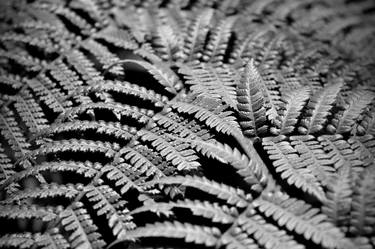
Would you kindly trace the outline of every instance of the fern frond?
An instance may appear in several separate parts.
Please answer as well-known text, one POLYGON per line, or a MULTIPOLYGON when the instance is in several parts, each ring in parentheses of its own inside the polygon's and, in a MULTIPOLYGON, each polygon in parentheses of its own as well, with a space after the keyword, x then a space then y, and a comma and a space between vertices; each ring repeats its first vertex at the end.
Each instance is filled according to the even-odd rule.
POLYGON ((233 117, 231 111, 224 111, 225 106, 218 106, 220 102, 210 99, 199 99, 194 102, 190 103, 173 101, 170 106, 179 113, 185 113, 193 116, 200 121, 205 123, 208 127, 214 129, 218 132, 230 135, 237 136, 241 133, 238 123, 236 121, 235 117, 233 117))
POLYGON ((209 28, 212 17, 214 12, 213 9, 204 9, 196 14, 190 23, 185 34, 184 39, 183 56, 183 60, 190 61, 199 60, 202 55, 202 49, 204 45, 209 28))
POLYGON ((295 242, 296 241, 282 229, 281 231, 278 227, 266 222, 266 220, 262 216, 254 214, 254 211, 250 211, 248 215, 245 219, 241 219, 238 223, 241 230, 248 236, 253 236, 257 244, 267 249, 273 249, 284 248, 302 249, 305 247, 295 242))
POLYGON ((40 75, 38 79, 26 80, 27 85, 32 89, 32 90, 40 99, 43 102, 56 113, 61 113, 65 111, 65 109, 71 106, 71 102, 67 101, 65 101, 65 98, 59 90, 55 88, 55 84, 51 82, 52 81, 45 76, 41 75, 40 75))
POLYGON ((153 44, 157 53, 164 60, 174 60, 178 61, 182 56, 183 43, 182 38, 172 27, 171 23, 167 23, 157 27, 154 35, 153 44))
POLYGON ((0 78, 0 85, 1 85, 3 89, 9 89, 9 88, 14 91, 20 89, 23 85, 23 83, 21 77, 18 75, 1 73, 0 78))
MULTIPOLYGON (((104 70, 108 68, 113 64, 117 64, 120 60, 117 56, 109 51, 106 47, 99 43, 94 40, 90 39, 83 43, 82 44, 82 48, 93 55, 97 61, 101 64, 104 70)), ((113 66, 109 71, 111 73, 115 75, 124 75, 123 69, 118 64, 117 66, 113 66)))
POLYGON ((159 113, 155 114, 152 119, 158 127, 161 127, 167 130, 169 134, 171 133, 177 135, 182 138, 191 139, 197 139, 208 140, 212 136, 209 131, 203 128, 193 120, 189 121, 183 118, 172 112, 164 115, 159 113))
POLYGON ((352 198, 352 206, 350 216, 350 232, 355 235, 374 235, 375 225, 375 183, 375 168, 374 163, 362 171, 359 176, 354 187, 352 198))
POLYGON ((164 96, 154 92, 153 90, 149 90, 143 87, 124 81, 108 81, 104 84, 100 83, 90 86, 81 90, 85 93, 90 92, 100 92, 104 91, 120 93, 126 95, 134 96, 142 100, 146 100, 151 102, 157 107, 162 107, 168 99, 164 96))
POLYGON ((326 127, 329 131, 341 134, 347 132, 351 131, 362 113, 366 107, 370 105, 374 98, 374 94, 368 91, 360 89, 355 89, 357 90, 352 91, 349 96, 345 99, 345 103, 343 106, 344 111, 335 115, 332 121, 332 125, 326 127))
POLYGON ((169 161, 181 171, 184 170, 192 170, 197 168, 201 166, 199 162, 197 162, 198 157, 195 155, 194 151, 190 149, 183 143, 176 141, 169 141, 164 138, 153 133, 149 131, 143 130, 138 131, 138 135, 141 139, 143 141, 151 142, 152 147, 156 149, 167 161, 169 161))
POLYGON ((66 8, 62 6, 55 6, 51 5, 49 8, 52 12, 59 16, 63 17, 65 20, 69 21, 70 24, 74 26, 84 35, 90 35, 93 31, 93 27, 84 19, 68 8, 66 8))
POLYGON ((133 229, 135 225, 134 223, 126 221, 124 214, 126 213, 126 209, 124 209, 126 202, 112 189, 107 185, 102 185, 98 186, 89 186, 85 187, 84 191, 86 196, 90 202, 94 203, 93 208, 97 213, 99 215, 105 215, 109 223, 109 226, 112 230, 114 236, 118 238, 123 238, 125 235, 127 230, 133 229))
POLYGON ((318 137, 318 141, 322 144, 324 149, 333 163, 335 168, 338 169, 342 167, 347 166, 355 170, 361 171, 363 162, 360 161, 357 156, 351 148, 349 143, 343 139, 342 135, 326 135, 318 137))
POLYGON ((277 137, 275 138, 269 137, 263 139, 263 146, 269 155, 269 157, 273 162, 273 164, 277 173, 280 173, 280 177, 286 181, 290 185, 294 185, 295 187, 316 197, 320 200, 322 200, 326 197, 322 188, 322 187, 316 178, 311 172, 303 163, 299 157, 296 150, 286 141, 282 141, 282 137, 277 137))
POLYGON ((347 248, 351 244, 349 240, 345 239, 345 235, 335 226, 324 220, 326 219, 325 215, 321 214, 318 209, 312 207, 303 201, 292 198, 280 193, 267 195, 253 201, 253 205, 262 213, 267 217, 272 217, 278 224, 280 226, 286 227, 289 231, 293 231, 303 236, 307 239, 317 244, 320 244, 327 248, 347 248))
POLYGON ((176 176, 174 177, 166 177, 148 182, 145 183, 144 186, 146 188, 156 185, 180 185, 188 187, 195 188, 199 190, 215 196, 220 199, 227 202, 229 204, 234 205, 240 207, 245 207, 248 205, 247 201, 251 201, 253 197, 249 194, 245 194, 243 190, 234 188, 230 186, 213 181, 211 181, 204 177, 190 176, 176 176))
POLYGON ((375 160, 375 139, 373 135, 365 135, 363 136, 356 136, 350 137, 348 141, 352 149, 359 159, 363 162, 364 166, 368 166, 372 164, 375 160))
POLYGON ((109 164, 102 167, 101 172, 106 175, 106 177, 110 180, 116 181, 115 182, 116 187, 121 187, 120 191, 122 195, 123 194, 126 193, 130 189, 135 189, 140 190, 140 189, 135 182, 133 182, 131 178, 135 176, 131 176, 129 175, 133 172, 127 172, 127 170, 123 164, 118 165, 114 166, 109 164))
POLYGON ((267 130, 267 125, 266 110, 264 107, 264 98, 261 90, 259 84, 260 76, 255 67, 252 60, 246 65, 244 73, 237 87, 237 98, 238 102, 237 106, 239 111, 240 117, 240 124, 242 128, 245 135, 250 136, 256 136, 259 134, 264 134, 267 130))
POLYGON ((36 37, 35 37, 28 35, 13 33, 6 33, 2 35, 0 39, 0 43, 4 44, 5 43, 10 42, 14 44, 24 44, 29 45, 42 51, 49 54, 56 53, 58 52, 60 48, 53 43, 50 39, 43 39, 36 37))
POLYGON ((70 66, 60 60, 55 62, 53 67, 48 72, 48 73, 54 81, 58 82, 58 83, 68 94, 72 94, 76 88, 84 84, 77 73, 73 70, 68 67, 70 66))
POLYGON ((219 22, 217 26, 212 33, 205 47, 204 52, 202 57, 203 61, 212 63, 215 65, 222 65, 226 51, 228 48, 228 42, 230 38, 231 34, 232 28, 237 18, 236 16, 230 16, 219 22))
MULTIPOLYGON (((42 61, 37 58, 33 57, 26 53, 8 52, 0 49, 0 58, 5 59, 10 63, 15 63, 19 65, 22 69, 23 70, 29 73, 39 72, 45 65, 46 67, 46 62, 42 61)), ((1 63, 4 64, 6 63, 1 63)))
MULTIPOLYGON (((76 161, 64 161, 60 160, 58 161, 44 162, 39 164, 17 173, 12 179, 14 181, 20 181, 27 178, 42 172, 73 172, 77 174, 81 175, 87 178, 93 178, 103 166, 97 162, 93 163, 89 161, 82 162, 76 161)), ((6 183, 3 184, 6 185, 6 183)))
POLYGON ((353 181, 352 172, 349 166, 346 166, 339 168, 338 173, 330 177, 330 181, 327 186, 326 199, 323 203, 322 211, 328 218, 332 223, 341 228, 342 231, 347 232, 348 227, 350 219, 350 215, 352 198, 352 185, 351 181, 353 181))
POLYGON ((141 174, 146 174, 147 177, 151 175, 157 178, 163 177, 165 176, 163 172, 158 168, 158 165, 156 165, 146 157, 148 156, 142 154, 141 145, 139 145, 135 147, 125 147, 120 150, 116 156, 114 160, 114 162, 119 164, 121 165, 124 161, 128 161, 131 165, 133 171, 138 173, 141 174))
POLYGON ((137 214, 145 212, 152 212, 158 214, 158 215, 163 214, 168 217, 173 212, 170 210, 180 208, 189 210, 196 216, 200 216, 211 220, 218 223, 227 224, 232 223, 237 212, 236 208, 230 208, 226 206, 221 206, 216 203, 211 203, 207 201, 202 202, 198 200, 180 200, 176 202, 170 202, 166 203, 158 202, 150 203, 149 205, 140 207, 135 209, 130 212, 131 215, 137 214))
POLYGON ((306 87, 304 87, 299 89, 290 91, 285 93, 282 97, 282 101, 284 102, 283 110, 281 116, 280 134, 289 134, 293 132, 298 121, 298 117, 301 115, 301 111, 305 104, 305 103, 309 97, 309 89, 306 87))
POLYGON ((7 113, 5 114, 0 114, 0 133, 4 140, 5 141, 9 144, 16 159, 20 159, 21 158, 29 152, 29 149, 30 145, 26 140, 21 130, 18 126, 18 124, 15 119, 11 110, 7 109, 7 113))
POLYGON ((190 89, 194 93, 212 98, 221 100, 232 108, 237 109, 236 92, 235 86, 237 85, 237 76, 230 67, 224 66, 218 67, 212 64, 205 64, 201 63, 196 65, 189 65, 183 64, 180 66, 179 73, 183 74, 186 81, 185 84, 192 85, 190 89))
POLYGON ((92 36, 96 39, 105 41, 107 43, 119 48, 121 48, 125 50, 133 50, 138 48, 138 44, 133 40, 131 35, 130 34, 130 33, 125 30, 116 28, 112 26, 110 26, 98 32, 92 36))
POLYGON ((12 162, 5 152, 4 148, 1 145, 0 148, 0 185, 3 185, 6 179, 10 178, 15 172, 14 164, 12 162))
POLYGON ((44 249, 68 249, 70 246, 68 242, 65 238, 56 227, 48 231, 48 233, 38 234, 35 235, 35 244, 39 246, 44 249))
POLYGON ((74 50, 67 54, 66 59, 68 63, 69 64, 73 66, 75 70, 79 73, 84 81, 89 85, 95 84, 99 81, 102 81, 104 77, 101 74, 95 67, 93 62, 87 58, 87 56, 82 52, 78 50, 74 50))
POLYGON ((101 153, 107 157, 110 158, 114 157, 116 153, 119 149, 119 145, 115 143, 104 142, 88 140, 80 139, 72 139, 68 140, 59 140, 44 144, 39 148, 33 151, 33 155, 40 156, 42 155, 53 154, 64 152, 82 152, 101 153))
POLYGON ((3 205, 0 211, 0 216, 1 218, 12 219, 32 219, 34 218, 42 220, 44 222, 49 222, 54 220, 57 216, 55 212, 54 208, 48 207, 41 207, 33 205, 3 205))
POLYGON ((98 249, 103 248, 106 244, 101 237, 100 233, 97 232, 98 228, 93 222, 87 211, 83 208, 83 204, 80 202, 76 202, 72 207, 66 209, 60 213, 61 224, 65 231, 69 233, 69 237, 68 239, 70 243, 73 248, 94 248, 98 249))
POLYGON ((107 103, 99 102, 97 103, 90 103, 82 106, 82 105, 72 108, 63 113, 56 119, 55 123, 62 123, 63 121, 68 119, 71 120, 80 114, 89 113, 94 116, 95 110, 104 110, 112 113, 117 120, 121 120, 122 117, 130 117, 136 121, 141 124, 146 124, 147 122, 153 114, 153 111, 136 107, 137 106, 133 106, 116 103, 107 103))
POLYGON ((300 133, 305 134, 315 133, 322 130, 324 125, 327 120, 326 118, 329 114, 330 109, 332 108, 332 104, 336 101, 336 98, 343 84, 337 83, 338 84, 329 85, 314 94, 310 99, 307 105, 307 117, 301 120, 302 125, 298 129, 300 133))
POLYGON ((109 135, 119 138, 125 141, 128 141, 135 135, 136 131, 135 129, 126 125, 122 125, 117 122, 93 121, 79 120, 75 120, 70 122, 58 123, 53 124, 37 133, 35 138, 43 137, 44 138, 58 135, 62 133, 70 132, 75 133, 79 132, 83 132, 91 130, 98 134, 102 134, 109 135))
POLYGON ((27 232, 25 233, 20 233, 6 234, 0 237, 0 247, 5 248, 15 247, 24 249, 31 248, 35 245, 35 239, 33 238, 33 234, 27 232))
POLYGON ((177 90, 182 87, 176 74, 168 67, 164 64, 160 62, 156 64, 152 64, 147 62, 147 61, 136 60, 126 59, 127 60, 122 60, 118 62, 122 64, 129 63, 130 63, 138 65, 147 70, 157 81, 159 83, 163 86, 164 86, 167 91, 173 94, 177 94, 177 90))
POLYGON ((43 112, 41 107, 35 102, 33 98, 29 97, 24 98, 17 96, 16 98, 15 96, 15 101, 14 105, 17 111, 17 112, 32 134, 35 134, 42 129, 46 128, 48 123, 43 112))
POLYGON ((324 152, 323 147, 312 135, 307 135, 303 136, 291 136, 290 138, 291 144, 296 150, 299 154, 302 162, 321 183, 324 186, 329 185, 330 179, 335 170, 333 166, 332 168, 330 157, 324 152))
POLYGON ((217 143, 219 142, 214 143, 196 140, 188 140, 184 139, 184 141, 189 142, 192 146, 195 149, 205 156, 210 157, 219 161, 223 163, 227 163, 236 169, 237 174, 243 178, 245 182, 249 184, 250 188, 255 191, 261 191, 263 187, 267 181, 266 176, 262 174, 262 172, 259 166, 255 160, 250 159, 245 155, 244 155, 236 148, 232 149, 229 145, 225 144, 217 143))
POLYGON ((182 223, 175 221, 173 223, 169 222, 149 224, 144 227, 139 227, 134 230, 128 232, 125 237, 126 240, 133 240, 141 238, 156 238, 160 237, 165 238, 184 239, 185 242, 189 243, 193 243, 198 245, 213 246, 216 244, 217 237, 221 232, 215 227, 207 227, 194 225, 187 223, 182 223))
POLYGON ((61 197, 69 199, 72 199, 80 193, 78 189, 82 187, 79 185, 76 186, 71 184, 60 185, 54 184, 45 184, 40 187, 32 189, 28 189, 23 191, 19 191, 10 196, 9 198, 3 201, 2 200, 3 204, 20 203, 20 202, 25 203, 31 199, 35 199, 54 198, 61 197))

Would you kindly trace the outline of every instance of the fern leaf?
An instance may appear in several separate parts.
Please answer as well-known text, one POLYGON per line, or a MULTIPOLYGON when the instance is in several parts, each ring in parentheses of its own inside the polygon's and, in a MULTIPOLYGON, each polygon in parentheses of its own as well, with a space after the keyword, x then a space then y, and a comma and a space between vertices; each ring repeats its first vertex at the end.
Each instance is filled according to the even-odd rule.
POLYGON ((350 232, 355 235, 370 235, 374 233, 375 223, 375 197, 374 193, 375 172, 375 168, 374 163, 361 172, 356 182, 352 198, 352 206, 350 215, 351 221, 350 232))
POLYGON ((146 100, 151 102, 157 107, 162 107, 167 100, 167 97, 154 92, 153 90, 149 90, 143 87, 124 81, 108 81, 104 84, 100 83, 90 86, 81 90, 86 93, 89 92, 99 92, 106 91, 119 93, 123 94, 137 97, 142 100, 146 100))
POLYGON ((125 147, 120 150, 113 161, 116 163, 122 164, 124 161, 128 161, 131 165, 132 169, 134 172, 138 172, 140 174, 146 174, 147 177, 151 175, 155 177, 156 178, 164 177, 165 176, 163 172, 158 168, 158 165, 156 165, 152 162, 146 156, 142 154, 142 150, 138 150, 139 146, 135 147, 125 147))
POLYGON ((7 179, 11 177, 15 172, 15 169, 13 164, 10 158, 6 155, 4 150, 2 146, 0 146, 0 185, 3 185, 7 179))
POLYGON ((79 194, 80 184, 76 186, 71 184, 60 185, 54 184, 45 184, 40 187, 33 189, 29 189, 25 191, 20 191, 15 193, 7 199, 3 201, 5 204, 25 202, 25 203, 31 199, 39 199, 50 198, 63 197, 68 199, 72 199, 79 194))
POLYGON ((317 244, 320 244, 327 248, 349 248, 350 243, 339 229, 330 223, 325 221, 326 217, 320 213, 318 209, 312 207, 304 202, 279 193, 268 196, 263 196, 253 202, 254 206, 267 217, 271 217, 279 224, 277 225, 285 227, 290 231, 294 231, 298 234, 303 235, 308 240, 310 240, 317 244))
POLYGON ((26 140, 19 127, 18 128, 18 124, 15 119, 12 112, 8 109, 6 114, 0 114, 0 132, 2 136, 5 140, 10 145, 14 155, 16 159, 19 159, 28 153, 30 145, 26 140))
POLYGON ((251 210, 247 218, 239 221, 239 226, 247 235, 251 235, 256 240, 257 244, 267 249, 285 248, 302 249, 305 247, 297 243, 291 236, 287 235, 285 231, 279 229, 278 227, 266 222, 266 220, 259 215, 252 214, 251 210))
POLYGON ((202 55, 201 51, 204 45, 213 13, 213 9, 205 9, 196 14, 196 15, 193 19, 189 25, 186 33, 184 38, 183 57, 184 61, 190 61, 199 59, 202 55))
POLYGON ((15 104, 14 104, 18 114, 19 114, 31 133, 34 134, 38 132, 40 130, 47 127, 47 125, 48 121, 45 119, 44 114, 42 110, 39 105, 37 105, 33 99, 29 98, 25 99, 20 97, 16 97, 15 100, 15 104))
POLYGON ((81 106, 74 107, 63 113, 56 119, 55 123, 61 123, 66 120, 70 120, 74 118, 78 115, 86 113, 91 113, 95 117, 92 113, 96 110, 103 110, 108 111, 113 114, 116 119, 120 121, 122 117, 130 117, 141 124, 145 124, 149 120, 153 113, 153 111, 139 108, 135 106, 131 106, 117 103, 107 103, 100 102, 96 103, 91 103, 81 106))
POLYGON ((160 54, 160 57, 164 60, 176 60, 178 61, 182 56, 183 42, 181 38, 172 27, 169 23, 167 23, 157 27, 156 30, 154 37, 153 43, 156 48, 155 49, 158 54, 160 54))
MULTIPOLYGON (((102 66, 104 70, 108 68, 114 63, 116 63, 120 61, 120 60, 116 55, 112 53, 104 46, 94 40, 88 40, 82 44, 82 48, 94 55, 97 60, 99 61, 102 66)), ((117 75, 124 75, 123 69, 119 66, 113 66, 109 71, 114 74, 117 75)))
POLYGON ((325 197, 324 192, 321 186, 318 181, 308 168, 305 168, 297 154, 295 149, 286 141, 281 141, 282 137, 277 138, 263 138, 263 145, 273 163, 274 166, 277 173, 281 173, 280 177, 285 180, 286 180, 288 184, 293 185, 297 188, 310 194, 316 197, 320 200, 323 200, 325 197))
POLYGON ((252 190, 257 191, 261 191, 263 187, 267 181, 266 176, 262 175, 261 171, 255 160, 250 159, 235 148, 234 150, 226 144, 214 143, 196 140, 183 140, 190 143, 192 147, 207 157, 210 157, 219 161, 223 163, 227 163, 236 169, 238 175, 240 175, 249 185, 252 190))
POLYGON ((132 63, 141 66, 141 67, 146 69, 157 81, 159 83, 163 86, 164 86, 167 91, 173 94, 177 94, 177 90, 180 90, 177 88, 181 87, 180 83, 177 76, 176 77, 175 73, 163 64, 161 63, 156 64, 158 65, 154 65, 145 61, 126 59, 119 62, 124 63, 132 63))
POLYGON ((171 133, 177 135, 182 138, 191 139, 197 139, 208 140, 212 136, 207 129, 202 128, 200 125, 195 122, 195 120, 189 121, 172 112, 165 115, 159 113, 155 114, 152 119, 158 127, 161 127, 167 130, 169 134, 171 133))
POLYGON ((24 248, 32 248, 34 244, 35 246, 35 241, 32 234, 28 232, 26 233, 20 233, 6 234, 0 237, 0 247, 5 248, 11 247, 24 248))
POLYGON ((138 48, 138 46, 136 42, 132 39, 132 37, 129 32, 126 31, 121 29, 116 28, 113 26, 109 26, 105 29, 101 30, 101 31, 94 34, 93 36, 95 39, 102 40, 106 42, 119 48, 121 48, 125 50, 133 50, 137 48, 138 48))
POLYGON ((235 117, 233 117, 231 111, 223 111, 224 106, 218 107, 218 102, 216 101, 206 100, 213 103, 214 108, 210 107, 211 103, 208 103, 208 108, 203 106, 205 103, 200 102, 202 106, 199 105, 200 100, 198 98, 197 102, 190 103, 173 101, 170 106, 179 113, 184 113, 192 115, 200 121, 205 123, 208 127, 212 128, 219 132, 230 135, 237 136, 242 133, 241 132, 237 123, 235 117))
POLYGON ((235 86, 237 85, 236 75, 231 68, 227 66, 217 67, 211 64, 205 64, 201 63, 196 65, 187 65, 183 64, 180 66, 179 73, 183 74, 186 81, 185 84, 192 85, 190 89, 194 93, 216 99, 220 99, 232 108, 235 109, 237 108, 236 94, 235 86))
POLYGON ((359 160, 363 162, 364 166, 368 166, 372 164, 375 160, 375 140, 373 135, 365 135, 363 136, 357 136, 351 137, 348 141, 350 144, 352 149, 357 156, 359 160))
POLYGON ((329 85, 314 94, 310 99, 307 105, 307 114, 308 116, 301 121, 302 126, 298 128, 299 132, 306 134, 315 133, 323 129, 323 125, 325 124, 327 120, 326 118, 329 114, 330 109, 332 108, 332 104, 336 101, 336 98, 343 84, 337 83, 338 84, 329 85))
MULTIPOLYGON (((12 181, 19 181, 40 173, 45 172, 73 172, 77 174, 82 175, 87 178, 92 178, 97 175, 98 171, 102 166, 99 162, 93 163, 89 161, 82 162, 74 161, 52 161, 50 162, 44 162, 17 173, 12 179, 12 181)), ((6 185, 6 183, 3 184, 6 185)))
POLYGON ((360 161, 351 148, 349 143, 343 139, 342 135, 336 135, 328 136, 330 135, 326 135, 318 137, 318 141, 322 144, 324 149, 328 155, 330 157, 335 168, 338 169, 342 167, 349 167, 355 170, 361 170, 363 162, 360 161))
POLYGON ((60 212, 61 224, 64 228, 69 234, 68 240, 73 248, 94 248, 98 249, 103 247, 107 244, 102 239, 100 234, 97 232, 98 228, 93 222, 91 218, 83 207, 83 204, 80 202, 76 202, 72 208, 65 209, 61 214, 60 212))
POLYGON ((232 26, 233 26, 237 18, 236 16, 230 16, 219 22, 219 23, 212 33, 205 47, 202 59, 205 61, 211 62, 215 65, 222 65, 227 48, 229 39, 230 39, 232 26))
POLYGON ((216 244, 217 237, 220 233, 218 229, 214 227, 206 227, 194 225, 187 223, 181 223, 176 221, 174 223, 169 222, 149 224, 144 227, 139 227, 136 229, 128 232, 125 238, 127 240, 134 240, 139 238, 156 237, 168 238, 181 239, 188 243, 193 243, 198 245, 213 246, 216 244))
POLYGON ((312 135, 307 135, 303 136, 290 136, 291 145, 293 146, 300 155, 301 160, 305 167, 309 169, 314 176, 320 181, 323 186, 329 185, 330 181, 330 177, 331 177, 335 170, 331 165, 331 161, 329 156, 324 152, 323 147, 312 135))
POLYGON ((230 208, 226 206, 220 206, 216 203, 211 203, 207 201, 202 202, 197 200, 190 200, 186 199, 175 202, 161 203, 158 202, 152 203, 147 206, 143 206, 135 209, 130 212, 131 215, 137 214, 149 211, 158 214, 163 214, 168 217, 172 213, 172 209, 180 208, 189 210, 196 216, 200 216, 211 220, 218 223, 227 224, 232 223, 237 212, 236 208, 230 208))
POLYGON ((247 201, 252 199, 252 195, 246 195, 242 190, 231 187, 227 185, 218 183, 214 181, 211 181, 203 177, 191 176, 177 176, 173 177, 167 177, 156 180, 151 181, 144 184, 144 187, 148 187, 159 184, 162 185, 171 185, 178 184, 189 187, 197 189, 215 196, 220 199, 225 201, 230 204, 240 207, 244 207, 248 205, 247 201))
POLYGON ((79 132, 84 132, 90 130, 94 131, 98 134, 112 135, 113 136, 121 139, 125 141, 129 141, 135 134, 135 130, 127 125, 121 125, 120 123, 100 121, 85 121, 75 120, 75 121, 60 123, 53 124, 36 134, 35 138, 44 137, 42 138, 58 135, 62 133, 70 132, 74 133, 79 132))
POLYGON ((135 225, 131 222, 126 222, 124 214, 126 211, 124 207, 126 203, 116 192, 107 185, 102 185, 97 187, 95 186, 89 186, 85 187, 84 191, 86 196, 90 202, 95 203, 93 207, 96 211, 98 215, 106 215, 109 225, 112 230, 114 236, 118 238, 124 237, 128 229, 133 229, 135 225))
POLYGON ((32 219, 34 218, 42 220, 44 222, 49 222, 54 220, 57 216, 54 211, 56 211, 52 208, 38 207, 39 206, 29 205, 3 205, 0 211, 0 217, 2 218, 13 219, 32 219))
POLYGON ((370 105, 374 98, 374 94, 370 92, 365 90, 358 89, 353 91, 352 91, 345 101, 344 111, 340 114, 336 114, 332 121, 332 126, 327 126, 327 130, 333 130, 337 133, 341 134, 352 130, 356 122, 366 107, 370 105))
POLYGON ((28 85, 44 103, 56 113, 63 113, 66 108, 71 106, 71 102, 67 101, 64 100, 64 96, 55 88, 56 89, 49 89, 49 87, 55 87, 53 83, 46 77, 40 76, 39 79, 27 80, 25 81, 28 85))
POLYGON ((280 134, 289 134, 293 132, 298 121, 298 117, 301 115, 301 111, 306 101, 309 97, 309 89, 305 87, 296 90, 285 93, 285 94, 282 98, 282 100, 285 104, 283 108, 284 109, 281 116, 282 116, 282 122, 280 128, 280 134))
POLYGON ((328 218, 332 223, 341 228, 346 233, 349 223, 351 206, 352 198, 352 186, 351 182, 352 178, 352 172, 350 167, 341 167, 335 175, 330 178, 330 182, 327 186, 326 199, 323 203, 322 211, 328 218))
POLYGON ((140 130, 137 135, 144 141, 152 142, 151 144, 166 160, 170 161, 173 165, 177 167, 178 170, 192 170, 200 167, 200 163, 195 160, 199 158, 194 154, 194 150, 188 149, 186 145, 182 143, 174 141, 168 141, 164 139, 164 138, 153 133, 145 130, 140 130))
POLYGON ((262 92, 259 86, 260 76, 252 62, 254 61, 250 61, 246 66, 245 71, 242 78, 237 86, 237 92, 238 108, 240 116, 240 124, 242 128, 245 135, 250 136, 254 136, 265 133, 267 129, 266 122, 266 110, 264 107, 264 100, 262 92))
POLYGON ((45 144, 38 149, 32 152, 35 155, 39 156, 53 153, 51 154, 62 152, 82 152, 101 153, 107 157, 111 158, 115 156, 116 153, 119 149, 119 145, 115 143, 104 142, 79 139, 71 139, 69 140, 64 140, 56 141, 49 143, 45 144))
POLYGON ((134 183, 127 174, 126 170, 124 173, 123 169, 123 165, 119 165, 115 166, 111 165, 105 165, 101 170, 102 173, 106 174, 107 178, 110 180, 114 180, 117 187, 121 187, 120 191, 122 195, 129 191, 128 190, 132 188, 135 189, 140 190, 136 183, 134 183))

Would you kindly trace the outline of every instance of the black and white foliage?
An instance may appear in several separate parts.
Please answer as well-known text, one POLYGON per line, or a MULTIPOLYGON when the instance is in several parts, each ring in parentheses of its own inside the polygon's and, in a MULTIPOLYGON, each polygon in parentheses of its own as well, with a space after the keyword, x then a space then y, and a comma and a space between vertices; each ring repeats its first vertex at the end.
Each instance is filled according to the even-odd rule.
POLYGON ((375 6, 372 0, 349 1, 211 0, 124 0, 6 0, 0 2, 0 236, 0 248, 124 248, 165 249, 169 248, 286 249, 370 249, 375 247, 375 14, 375 6))

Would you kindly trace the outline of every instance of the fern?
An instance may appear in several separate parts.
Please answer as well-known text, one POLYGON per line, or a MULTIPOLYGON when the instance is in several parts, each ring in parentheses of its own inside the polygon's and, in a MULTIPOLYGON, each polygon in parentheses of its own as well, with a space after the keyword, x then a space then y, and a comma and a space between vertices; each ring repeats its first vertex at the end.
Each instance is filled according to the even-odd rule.
POLYGON ((312 96, 309 101, 307 105, 308 110, 307 113, 308 117, 302 120, 302 125, 299 129, 300 132, 305 134, 314 133, 320 131, 323 127, 326 121, 325 117, 329 114, 329 110, 333 107, 331 105, 335 102, 337 94, 339 93, 341 86, 339 83, 334 85, 328 86, 323 89, 312 96))
POLYGON ((184 66, 180 68, 179 73, 183 74, 186 80, 186 84, 191 85, 191 91, 200 95, 209 96, 216 99, 220 99, 234 109, 236 109, 237 104, 236 101, 236 94, 235 87, 237 83, 236 76, 234 72, 228 67, 222 67, 218 68, 213 65, 209 64, 203 64, 188 66, 184 66))
POLYGON ((375 133, 374 70, 374 28, 372 15, 375 5, 370 1, 337 1, 329 2, 301 1, 225 0, 191 1, 157 0, 114 1, 110 0, 32 1, 0 1, 0 199, 0 248, 145 248, 149 249, 194 248, 240 249, 275 248, 369 249, 375 247, 374 184, 374 137, 375 133))
POLYGON ((297 151, 286 142, 282 141, 282 137, 277 138, 266 138, 263 140, 263 144, 273 163, 276 172, 279 173, 281 178, 287 180, 287 183, 301 189, 306 192, 313 195, 321 200, 325 198, 325 196, 322 188, 318 181, 309 168, 303 166, 302 162, 296 153, 297 151))
POLYGON ((246 65, 245 72, 240 82, 237 87, 238 110, 240 114, 241 119, 240 123, 245 135, 252 136, 264 133, 266 132, 267 128, 265 124, 266 120, 266 110, 263 105, 264 105, 264 100, 259 84, 260 77, 254 66, 252 61, 246 65))
POLYGON ((306 239, 311 239, 314 243, 321 244, 328 248, 340 248, 344 246, 349 248, 350 242, 344 240, 344 234, 340 232, 340 230, 329 223, 324 221, 325 217, 322 215, 316 215, 319 211, 300 201, 281 195, 275 195, 269 196, 255 201, 255 206, 268 217, 272 217, 277 221, 280 226, 284 226, 289 230, 296 230, 298 233, 303 234, 306 239), (288 210, 293 210, 290 214, 288 210))

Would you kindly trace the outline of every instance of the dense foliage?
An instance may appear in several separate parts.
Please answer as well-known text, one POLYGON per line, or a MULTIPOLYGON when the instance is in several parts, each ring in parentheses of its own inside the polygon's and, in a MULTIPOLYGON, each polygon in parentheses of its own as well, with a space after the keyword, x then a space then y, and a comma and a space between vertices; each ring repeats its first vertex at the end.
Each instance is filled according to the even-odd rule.
POLYGON ((64 0, 2 0, 0 6, 0 248, 123 248, 164 249, 171 248, 284 249, 320 248, 335 249, 370 249, 375 247, 375 17, 374 1, 251 0, 64 0))

